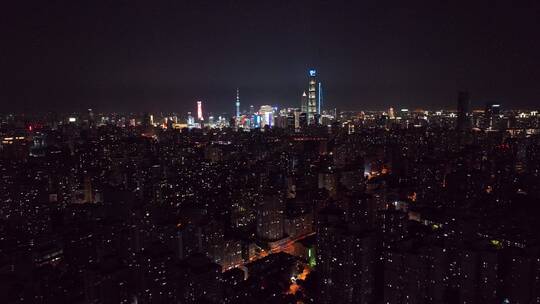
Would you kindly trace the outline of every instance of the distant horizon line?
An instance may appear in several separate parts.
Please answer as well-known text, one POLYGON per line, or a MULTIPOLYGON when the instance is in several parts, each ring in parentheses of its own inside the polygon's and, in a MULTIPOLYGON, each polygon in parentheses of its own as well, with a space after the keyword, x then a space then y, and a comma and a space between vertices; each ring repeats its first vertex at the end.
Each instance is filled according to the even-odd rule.
MULTIPOLYGON (((19 112, 15 111, 11 112, 0 112, 0 116, 14 116, 37 115, 61 115, 78 114, 76 115, 87 113, 90 108, 94 113, 99 115, 108 114, 120 114, 124 115, 129 114, 135 114, 139 115, 150 114, 179 114, 196 113, 196 110, 190 111, 145 110, 135 111, 127 111, 123 110, 119 111, 115 110, 107 111, 95 111, 92 107, 85 110, 65 111, 45 111, 19 112)), ((321 112, 329 111, 333 111, 337 110, 338 113, 355 112, 388 112, 388 110, 392 108, 396 111, 406 110, 410 112, 423 112, 427 111, 431 113, 440 111, 447 112, 458 112, 457 108, 442 108, 420 107, 410 108, 412 107, 390 107, 383 109, 365 109, 355 110, 334 108, 323 110, 321 112)), ((540 108, 505 108, 503 105, 502 110, 504 112, 539 112, 540 108)), ((231 111, 205 111, 206 115, 211 114, 219 114, 236 115, 231 111)), ((471 112, 484 112, 485 109, 480 107, 471 109, 471 112)), ((300 107, 285 107, 281 108, 278 108, 278 111, 282 109, 300 109, 300 107)))

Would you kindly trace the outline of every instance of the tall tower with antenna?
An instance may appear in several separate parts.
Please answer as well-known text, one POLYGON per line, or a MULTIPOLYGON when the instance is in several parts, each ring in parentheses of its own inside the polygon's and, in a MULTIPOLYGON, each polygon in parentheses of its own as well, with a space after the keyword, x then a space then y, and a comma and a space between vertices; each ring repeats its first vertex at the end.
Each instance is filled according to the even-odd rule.
POLYGON ((317 73, 315 69, 309 69, 309 78, 307 106, 307 112, 306 110, 308 122, 308 124, 315 123, 316 115, 319 114, 319 104, 318 106, 319 100, 318 92, 317 77, 317 73))
POLYGON ((197 118, 199 121, 203 121, 204 120, 202 106, 202 101, 197 101, 197 118))
POLYGON ((236 118, 238 119, 240 116, 240 103, 239 90, 237 87, 236 94, 236 118))

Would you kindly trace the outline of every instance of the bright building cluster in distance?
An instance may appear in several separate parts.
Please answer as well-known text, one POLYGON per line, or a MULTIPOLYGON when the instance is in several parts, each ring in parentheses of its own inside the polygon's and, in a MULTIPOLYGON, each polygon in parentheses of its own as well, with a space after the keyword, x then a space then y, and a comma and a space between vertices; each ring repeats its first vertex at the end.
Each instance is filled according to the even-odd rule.
POLYGON ((217 116, 210 114, 206 115, 203 109, 203 101, 196 101, 196 119, 193 117, 192 112, 188 112, 186 118, 180 117, 176 114, 162 116, 159 122, 153 122, 152 125, 156 127, 181 129, 184 128, 217 128, 232 127, 246 130, 269 127, 273 127, 290 128, 287 123, 294 123, 294 129, 299 130, 308 126, 329 123, 334 119, 337 110, 321 111, 323 101, 322 90, 322 83, 317 81, 317 73, 315 69, 308 69, 308 83, 299 100, 299 107, 285 108, 281 109, 274 105, 262 105, 258 107, 251 105, 246 109, 242 109, 240 97, 240 89, 236 88, 235 110, 232 115, 226 113, 217 116))
POLYGON ((466 91, 456 93, 455 110, 425 110, 394 107, 377 111, 339 111, 323 98, 323 86, 315 69, 306 72, 306 89, 299 90, 298 107, 280 109, 274 105, 253 106, 243 101, 240 89, 231 89, 231 114, 212 114, 201 99, 193 101, 193 113, 103 113, 89 109, 83 113, 9 114, 0 116, 0 297, 3 303, 430 303, 540 303, 540 235, 537 218, 540 211, 540 117, 536 109, 523 110, 504 108, 504 104, 487 103, 479 109, 471 107, 471 95, 466 91))
MULTIPOLYGON (((454 123, 459 131, 465 128, 490 131, 504 129, 513 129, 516 123, 526 121, 530 118, 535 119, 538 114, 538 110, 503 109, 501 104, 487 101, 484 106, 476 109, 472 108, 469 92, 458 92, 457 107, 453 110, 447 110, 437 109, 433 110, 398 108, 391 107, 385 110, 373 111, 340 111, 336 108, 323 107, 323 99, 322 84, 317 78, 317 71, 309 68, 306 88, 300 95, 298 103, 299 107, 287 107, 281 108, 277 105, 266 105, 242 107, 240 100, 240 88, 236 89, 234 112, 229 113, 215 114, 205 109, 202 100, 195 101, 194 112, 187 112, 186 116, 179 113, 139 114, 112 113, 99 115, 99 119, 94 118, 93 109, 88 109, 87 116, 92 116, 93 124, 100 125, 114 124, 118 126, 135 126, 143 124, 164 129, 202 128, 219 129, 230 127, 245 131, 275 127, 301 132, 311 125, 331 127, 333 123, 339 122, 343 125, 348 125, 353 131, 355 122, 362 120, 364 125, 371 125, 380 124, 383 120, 387 126, 404 124, 406 128, 411 124, 416 127, 426 125, 429 121, 436 122, 441 126, 451 127, 454 123)), ((72 123, 86 119, 80 115, 70 115, 67 120, 72 123)))

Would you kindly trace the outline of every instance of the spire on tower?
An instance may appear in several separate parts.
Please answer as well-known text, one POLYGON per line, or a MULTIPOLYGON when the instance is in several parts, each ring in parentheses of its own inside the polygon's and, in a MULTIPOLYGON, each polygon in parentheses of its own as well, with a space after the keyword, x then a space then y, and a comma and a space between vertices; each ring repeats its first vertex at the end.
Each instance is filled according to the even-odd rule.
POLYGON ((308 97, 307 96, 306 91, 303 91, 301 99, 301 112, 306 113, 307 113, 308 109, 308 104, 307 106, 308 101, 308 97))
POLYGON ((239 92, 239 88, 237 88, 236 93, 236 116, 237 118, 240 117, 240 101, 239 92))

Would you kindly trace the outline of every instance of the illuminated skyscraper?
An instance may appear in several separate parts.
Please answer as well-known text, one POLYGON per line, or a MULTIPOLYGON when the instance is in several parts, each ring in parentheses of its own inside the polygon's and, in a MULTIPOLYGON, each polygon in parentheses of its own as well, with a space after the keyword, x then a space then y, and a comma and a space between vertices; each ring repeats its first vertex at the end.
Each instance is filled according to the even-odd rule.
POLYGON ((388 111, 388 115, 389 119, 395 119, 395 112, 393 108, 391 106, 388 111))
POLYGON ((498 130, 500 126, 500 120, 501 108, 500 104, 493 103, 489 102, 486 106, 484 114, 484 119, 485 129, 490 130, 498 130))
POLYGON ((268 105, 262 105, 259 110, 259 114, 261 117, 261 123, 260 127, 263 128, 267 125, 270 127, 274 126, 274 109, 272 106, 268 105))
POLYGON ((307 109, 306 114, 307 112, 308 123, 314 123, 315 121, 316 114, 319 114, 319 90, 316 75, 317 77, 317 73, 315 69, 310 69, 309 72, 308 98, 307 103, 307 109))
POLYGON ((202 101, 197 101, 197 118, 199 121, 203 121, 204 120, 203 116, 202 105, 202 101))
POLYGON ((301 98, 301 112, 306 113, 307 113, 308 109, 307 104, 308 106, 308 101, 306 92, 304 91, 301 98))
POLYGON ((193 127, 195 123, 194 118, 191 114, 191 112, 188 112, 187 123, 188 127, 193 127))
POLYGON ((239 94, 239 90, 237 87, 236 96, 236 118, 238 119, 240 116, 240 101, 239 94))

